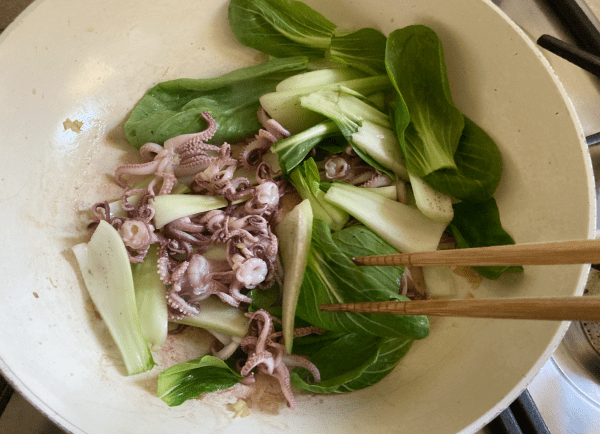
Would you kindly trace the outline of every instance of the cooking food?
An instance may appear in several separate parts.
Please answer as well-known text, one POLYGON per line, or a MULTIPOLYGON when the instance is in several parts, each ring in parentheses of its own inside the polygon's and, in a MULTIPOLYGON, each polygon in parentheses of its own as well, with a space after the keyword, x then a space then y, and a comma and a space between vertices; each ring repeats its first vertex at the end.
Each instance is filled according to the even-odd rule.
MULTIPOLYGON (((278 57, 216 78, 174 80, 157 84, 139 101, 125 125, 126 135, 144 162, 120 165, 115 171, 115 180, 125 191, 119 200, 94 204, 91 241, 74 248, 88 290, 119 348, 130 376, 153 368, 152 352, 165 342, 169 321, 205 328, 215 336, 212 354, 169 368, 158 376, 158 394, 168 405, 178 405, 201 394, 253 382, 257 374, 276 377, 290 409, 296 407, 292 387, 318 393, 347 392, 367 387, 384 378, 407 352, 413 341, 429 335, 428 318, 319 312, 319 304, 334 302, 404 300, 408 297, 453 296, 453 278, 448 267, 435 267, 406 271, 399 268, 358 268, 350 261, 353 256, 437 249, 442 239, 453 239, 458 248, 515 243, 502 227, 493 194, 500 180, 503 165, 497 146, 487 133, 460 112, 451 99, 441 41, 432 29, 421 24, 401 28, 386 36, 371 27, 350 33, 338 32, 335 25, 302 3, 274 0, 231 0, 228 21, 240 43, 278 57), (419 272, 428 290, 414 284, 419 272), (325 68, 314 61, 323 56, 330 61, 325 68), (135 185, 131 177, 143 178, 135 185)), ((505 272, 522 272, 522 267, 477 267, 479 275, 493 280, 505 272)))

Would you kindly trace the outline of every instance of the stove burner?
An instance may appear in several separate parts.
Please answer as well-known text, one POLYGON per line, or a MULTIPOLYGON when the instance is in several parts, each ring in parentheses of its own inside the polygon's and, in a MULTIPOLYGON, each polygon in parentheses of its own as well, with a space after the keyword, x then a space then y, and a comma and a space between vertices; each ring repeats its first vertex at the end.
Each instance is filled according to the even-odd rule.
POLYGON ((581 324, 584 331, 589 341, 592 346, 600 356, 600 322, 582 322, 581 324))
MULTIPOLYGON (((600 406, 600 322, 572 322, 560 346, 553 357, 563 374, 576 388, 590 399, 596 406, 600 406)), ((584 296, 600 296, 600 271, 592 267, 589 274, 584 296)))
MULTIPOLYGON (((596 352, 600 358, 600 322, 587 322, 582 322, 581 325, 583 333, 585 334, 590 345, 596 352)), ((590 273, 583 296, 600 296, 600 271, 594 266, 590 273)))

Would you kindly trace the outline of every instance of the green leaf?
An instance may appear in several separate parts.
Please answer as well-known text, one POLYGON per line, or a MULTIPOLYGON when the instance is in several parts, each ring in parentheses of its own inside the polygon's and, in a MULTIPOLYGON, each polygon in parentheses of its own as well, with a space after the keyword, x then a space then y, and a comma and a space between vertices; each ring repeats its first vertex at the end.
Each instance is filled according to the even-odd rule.
POLYGON ((228 18, 231 29, 239 42, 244 45, 276 57, 302 56, 315 57, 324 57, 326 49, 329 45, 336 26, 320 14, 300 1, 284 0, 231 0, 229 7, 228 18))
POLYGON ((319 370, 321 381, 315 384, 311 384, 311 376, 306 371, 298 370, 294 372, 292 384, 300 389, 320 393, 330 393, 337 392, 340 386, 359 377, 364 370, 376 360, 378 344, 382 338, 367 335, 345 334, 312 355, 309 359, 319 370))
MULTIPOLYGON (((337 90, 328 90, 322 89, 304 96, 300 98, 302 106, 325 116, 335 122, 340 131, 348 141, 358 156, 369 165, 395 179, 393 169, 396 165, 384 166, 381 161, 395 161, 402 158, 397 142, 392 131, 388 130, 393 141, 393 146, 374 146, 378 159, 366 152, 370 148, 368 137, 355 135, 361 130, 361 126, 373 125, 369 130, 376 128, 387 130, 390 125, 388 116, 376 108, 361 95, 350 89, 342 88, 337 90), (382 149, 390 151, 396 150, 397 155, 393 157, 394 152, 382 152, 382 149), (361 148, 358 144, 359 140, 363 144, 361 148)), ((380 144, 386 144, 391 140, 380 139, 380 144)))
POLYGON ((316 125, 302 132, 280 140, 276 141, 270 150, 278 155, 279 164, 284 174, 288 174, 294 169, 303 161, 313 148, 320 144, 326 138, 340 134, 339 129, 333 121, 327 120, 316 125))
POLYGON ((189 399, 196 398, 202 394, 224 389, 231 387, 243 379, 243 377, 235 371, 230 368, 224 361, 216 357, 209 355, 182 363, 171 367, 160 373, 158 377, 158 389, 157 394, 164 402, 170 406, 177 406, 189 399))
POLYGON ((247 294, 248 297, 252 299, 252 303, 248 307, 248 312, 253 312, 263 308, 271 314, 280 318, 281 318, 281 288, 275 284, 268 288, 255 288, 250 290, 247 294))
MULTIPOLYGON (((362 256, 396 254, 398 251, 366 227, 361 225, 357 225, 332 233, 332 239, 336 246, 349 258, 362 256)), ((373 279, 377 281, 398 282, 403 274, 404 267, 382 266, 370 266, 361 268, 363 272, 373 279)), ((398 291, 398 285, 394 285, 394 290, 398 291)))
POLYGON ((158 244, 152 244, 149 249, 143 262, 131 265, 132 274, 135 292, 135 298, 139 316, 140 325, 143 333, 151 349, 156 350, 166 341, 168 332, 168 310, 166 296, 167 291, 165 283, 162 281, 158 272, 158 261, 159 257, 158 244))
POLYGON ((415 25, 396 30, 390 34, 387 41, 385 58, 387 71, 397 91, 396 112, 395 118, 400 141, 405 152, 406 164, 409 171, 421 177, 441 168, 457 168, 453 158, 464 127, 463 115, 454 104, 451 97, 441 41, 432 29, 421 25, 415 25), (410 122, 403 131, 398 129, 405 123, 406 117, 403 111, 403 105, 407 106, 410 117, 410 122))
POLYGON ((313 385, 310 375, 307 370, 297 369, 292 374, 291 379, 294 386, 301 389, 317 393, 342 393, 361 389, 372 385, 384 378, 397 364, 402 357, 407 353, 413 341, 405 338, 377 338, 367 335, 349 334, 345 335, 325 334, 320 342, 314 339, 308 345, 297 338, 295 345, 302 349, 314 349, 309 355, 309 360, 316 365, 321 375, 321 382, 313 385))
POLYGON ((302 199, 309 199, 314 217, 325 222, 334 230, 339 230, 346 224, 349 219, 349 214, 324 199, 325 194, 320 188, 320 178, 317 166, 313 159, 309 158, 290 173, 289 177, 290 181, 302 199))
POLYGON ((373 75, 385 74, 385 51, 387 38, 378 30, 371 28, 364 28, 354 32, 341 34, 336 34, 333 36, 329 50, 331 60, 340 62, 356 68, 373 75))
POLYGON ((360 376, 340 386, 337 392, 348 392, 368 387, 378 382, 391 372, 398 363, 406 354, 412 345, 413 340, 400 338, 382 338, 379 345, 376 360, 365 368, 362 372, 360 376))
POLYGON ((75 255, 90 297, 105 323, 123 359, 128 375, 133 375, 150 370, 155 364, 147 341, 141 327, 134 289, 134 284, 129 260, 126 248, 121 237, 115 228, 105 221, 101 220, 88 243, 77 244, 72 249, 75 255))
POLYGON ((429 251, 437 248, 441 237, 447 226, 447 222, 436 221, 426 216, 416 208, 387 198, 371 190, 340 182, 334 182, 325 195, 325 200, 336 205, 347 212, 395 248, 403 252, 429 251))
POLYGON ((333 342, 348 334, 343 332, 336 332, 326 331, 321 334, 312 334, 300 337, 294 339, 293 353, 309 357, 333 342))
POLYGON ((475 202, 484 201, 491 198, 500 181, 502 170, 502 159, 499 149, 486 132, 465 116, 465 124, 459 144, 454 157, 458 169, 440 169, 427 175, 424 180, 435 189, 461 200, 475 202))
MULTIPOLYGON (((453 205, 454 211, 454 217, 449 226, 450 229, 457 242, 457 248, 485 247, 499 245, 515 244, 514 240, 503 228, 501 224, 499 211, 494 197, 485 201, 477 203, 465 202, 458 203, 453 205)), ((504 272, 523 272, 523 267, 519 266, 489 266, 487 267, 473 267, 481 276, 490 279, 496 279, 504 272)))
POLYGON ((313 224, 313 234, 307 264, 306 272, 301 289, 296 312, 297 316, 314 325, 330 331, 419 339, 426 337, 430 331, 427 317, 419 316, 412 317, 383 314, 356 314, 325 312, 318 310, 321 304, 348 302, 406 300, 406 298, 398 295, 398 284, 394 279, 376 279, 361 267, 356 266, 344 251, 343 245, 339 246, 333 240, 328 225, 316 219, 313 224))
POLYGON ((126 137, 132 145, 138 148, 147 142, 162 143, 166 140, 177 135, 202 131, 207 125, 201 115, 203 111, 208 111, 218 124, 217 132, 211 141, 216 144, 225 141, 232 143, 254 135, 261 127, 256 114, 260 106, 259 97, 266 93, 274 91, 277 83, 291 75, 303 71, 307 66, 308 60, 305 56, 286 59, 273 59, 258 65, 238 69, 215 78, 197 79, 184 78, 160 83, 151 88, 135 107, 125 124, 126 137))

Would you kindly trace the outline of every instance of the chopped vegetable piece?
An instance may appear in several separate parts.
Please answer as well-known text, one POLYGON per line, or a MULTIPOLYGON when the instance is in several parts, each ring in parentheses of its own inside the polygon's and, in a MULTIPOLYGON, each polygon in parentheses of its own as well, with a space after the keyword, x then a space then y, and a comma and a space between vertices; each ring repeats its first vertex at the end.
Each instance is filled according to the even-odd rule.
POLYGON ((147 342, 142 332, 135 297, 133 281, 129 260, 125 246, 118 232, 108 222, 101 220, 88 244, 79 244, 73 247, 74 252, 84 279, 87 289, 98 311, 102 317, 123 358, 128 375, 132 375, 150 370, 155 364, 147 342))
POLYGON ((345 210, 401 252, 429 251, 436 250, 447 223, 435 221, 427 217, 417 209, 401 203, 388 199, 370 191, 342 183, 334 183, 325 195, 325 200, 345 210))
POLYGON ((149 202, 154 208, 155 212, 154 221, 157 229, 161 228, 168 223, 182 217, 190 216, 195 214, 225 207, 228 203, 226 199, 220 196, 195 195, 181 194, 170 194, 157 196, 149 202))
POLYGON ((168 330, 168 312, 166 296, 166 286, 159 276, 157 262, 159 257, 157 244, 150 246, 143 263, 132 264, 132 271, 136 300, 142 331, 148 342, 152 351, 157 349, 166 341, 168 330))
POLYGON ((341 229, 346 224, 349 219, 349 214, 340 207, 336 206, 325 200, 325 193, 321 190, 318 169, 314 160, 310 158, 294 170, 290 175, 290 181, 301 197, 310 201, 314 217, 327 223, 333 231, 341 229))
POLYGON ((202 328, 213 331, 220 332, 225 334, 242 338, 247 334, 249 321, 242 310, 227 304, 219 300, 218 296, 212 296, 199 302, 199 313, 195 315, 188 315, 174 322, 202 328))
POLYGON ((421 178, 409 172, 409 177, 413 193, 416 201, 416 205, 421 212, 428 217, 439 222, 448 223, 452 220, 454 212, 452 205, 452 198, 449 196, 436 190, 421 178))
POLYGON ((282 327, 286 351, 291 354, 293 345, 293 338, 295 311, 306 266, 307 257, 310 245, 312 230, 313 216, 310 201, 305 199, 286 215, 276 228, 280 244, 281 255, 284 271, 283 296, 282 327))
POLYGON ((224 389, 231 387, 243 379, 241 375, 232 369, 222 360, 216 357, 209 355, 172 366, 159 374, 157 395, 167 404, 172 407, 180 405, 188 399, 197 398, 202 394, 224 389))

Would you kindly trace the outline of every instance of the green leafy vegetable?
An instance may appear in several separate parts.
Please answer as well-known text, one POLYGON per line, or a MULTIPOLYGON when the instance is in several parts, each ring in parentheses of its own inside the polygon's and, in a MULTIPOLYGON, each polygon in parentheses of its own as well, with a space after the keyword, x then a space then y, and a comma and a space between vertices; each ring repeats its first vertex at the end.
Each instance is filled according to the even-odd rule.
POLYGON ((158 377, 158 387, 157 394, 164 402, 170 406, 177 406, 189 399, 196 398, 202 394, 224 389, 231 387, 243 379, 241 375, 232 369, 222 360, 214 356, 206 355, 203 357, 173 366, 160 373, 158 377))
POLYGON ((429 174, 424 178, 427 183, 437 190, 461 200, 475 202, 490 199, 499 183, 502 171, 502 158, 498 147, 486 132, 465 116, 465 124, 459 144, 454 157, 457 169, 446 168, 437 170, 429 174))
MULTIPOLYGON (((499 245, 515 244, 514 240, 503 228, 501 224, 499 211, 495 199, 493 198, 477 203, 463 202, 454 204, 454 217, 449 227, 456 240, 458 248, 485 247, 499 245)), ((504 272, 523 272, 522 266, 488 266, 486 267, 472 267, 482 276, 489 279, 496 279, 504 272)))
POLYGON ((335 122, 341 132, 347 139, 358 156, 371 166, 387 174, 393 179, 395 174, 407 179, 407 172, 403 162, 403 157, 401 148, 391 127, 389 116, 373 106, 368 100, 355 91, 343 87, 337 90, 321 90, 305 95, 300 98, 302 106, 327 117, 335 122))
MULTIPOLYGON (((336 246, 349 258, 362 256, 396 254, 398 251, 373 232, 364 226, 359 225, 355 225, 333 233, 332 239, 336 246)), ((370 266, 360 268, 363 272, 373 279, 378 281, 395 282, 399 281, 404 271, 403 267, 381 266, 370 266)), ((398 285, 395 285, 396 290, 398 285)))
POLYGON ((202 328, 212 331, 242 338, 247 334, 249 321, 241 308, 232 306, 222 301, 216 296, 211 296, 199 302, 199 313, 194 315, 189 315, 185 316, 181 319, 174 321, 179 323, 202 328))
POLYGON ((271 151, 277 154, 279 158, 279 164, 284 174, 288 174, 301 163, 314 147, 321 143, 324 139, 340 133, 339 129, 333 121, 328 120, 320 123, 302 132, 280 140, 276 141, 271 148, 271 151))
POLYGON ((305 199, 287 214, 284 217, 278 225, 276 231, 279 241, 282 262, 285 274, 282 293, 282 322, 283 338, 287 353, 292 353, 295 315, 296 306, 306 265, 306 260, 311 240, 313 217, 312 209, 309 200, 305 199))
POLYGON ((398 294, 398 285, 396 281, 384 279, 376 279, 362 268, 355 265, 339 246, 333 241, 329 227, 323 221, 315 220, 313 224, 313 234, 307 262, 307 266, 296 310, 296 315, 306 321, 325 330, 383 336, 417 339, 424 338, 430 332, 427 318, 422 316, 410 317, 387 315, 356 314, 323 312, 319 310, 320 304, 348 302, 373 301, 407 300, 398 294))
POLYGON ((349 219, 349 214, 338 207, 332 204, 324 199, 325 194, 320 188, 320 180, 318 168, 314 160, 309 158, 292 172, 289 176, 290 181, 302 199, 309 199, 314 217, 315 218, 321 220, 328 224, 332 230, 339 230, 346 224, 349 219))
POLYGON ((168 332, 168 312, 166 296, 166 285, 159 277, 157 263, 159 256, 157 244, 150 245, 150 247, 143 262, 131 265, 133 279, 135 292, 135 297, 139 315, 141 328, 144 335, 148 342, 151 349, 155 350, 159 348, 166 340, 168 332))
POLYGON ((375 338, 364 335, 349 334, 341 337, 334 341, 322 346, 320 350, 309 357, 310 361, 316 365, 322 376, 321 382, 314 384, 305 380, 310 378, 308 371, 300 369, 293 372, 291 376, 292 385, 300 389, 318 393, 341 393, 354 391, 373 385, 385 377, 398 363, 411 347, 413 340, 402 338, 375 338))
POLYGON ((346 93, 351 92, 363 95, 370 95, 385 90, 390 90, 392 87, 388 74, 383 75, 371 76, 327 84, 321 84, 313 85, 308 87, 296 88, 268 93, 260 97, 260 102, 262 106, 269 115, 278 122, 283 125, 293 134, 298 133, 324 120, 324 116, 300 105, 300 97, 319 91, 336 91, 343 89, 346 93))
POLYGON ((319 370, 321 381, 315 384, 310 384, 310 374, 297 369, 293 375, 293 384, 301 389, 319 393, 328 393, 337 392, 340 386, 359 377, 366 368, 375 361, 377 354, 377 347, 382 338, 357 334, 345 334, 322 348, 322 349, 311 355, 309 359, 319 370), (302 380, 303 377, 309 381, 302 380))
POLYGON ((125 125, 125 133, 130 143, 137 148, 148 142, 162 143, 169 138, 182 134, 196 132, 203 129, 207 126, 201 115, 202 111, 208 111, 220 127, 214 137, 215 143, 226 141, 233 143, 253 135, 261 126, 256 115, 259 105, 259 96, 274 91, 277 83, 289 76, 305 69, 308 63, 307 57, 295 57, 284 59, 273 59, 258 65, 238 69, 218 77, 205 79, 194 79, 184 78, 160 83, 151 88, 133 110, 125 125))
MULTIPOLYGON (((277 84, 276 89, 277 92, 316 86, 323 86, 332 84, 366 77, 368 75, 356 68, 346 67, 319 69, 294 75, 289 77, 277 84)), ((379 74, 384 74, 384 71, 379 74)))
POLYGON ((85 283, 91 298, 103 319, 123 358, 128 375, 132 375, 150 370, 155 364, 147 342, 141 328, 135 297, 133 281, 129 259, 125 246, 117 230, 105 221, 101 219, 89 243, 75 245, 73 249, 85 283))
POLYGON ((260 309, 264 309, 276 317, 281 318, 281 289, 278 285, 274 285, 269 288, 264 289, 262 288, 254 288, 248 292, 247 296, 252 299, 252 303, 248 307, 248 312, 254 312, 260 309))
POLYGON ((391 245, 402 252, 428 251, 435 250, 448 223, 436 221, 427 217, 417 209, 412 207, 384 197, 366 189, 357 187, 347 184, 336 182, 330 187, 325 195, 325 200, 342 208, 391 245))
POLYGON ((315 57, 324 57, 325 53, 331 42, 331 38, 336 26, 310 7, 300 1, 286 0, 231 0, 229 7, 228 16, 230 27, 238 41, 244 45, 276 57, 304 56, 315 57))
POLYGON ((360 376, 349 382, 344 384, 340 387, 339 391, 349 392, 371 386, 379 381, 392 371, 392 370, 406 354, 412 345, 413 340, 400 338, 382 338, 379 344, 377 354, 375 361, 368 366, 363 371, 360 376))
POLYGON ((179 194, 171 194, 167 195, 160 195, 151 200, 151 204, 155 212, 154 220, 156 228, 159 229, 168 223, 179 218, 225 207, 228 203, 226 199, 220 196, 199 195, 179 194))
POLYGON ((302 2, 290 0, 232 0, 229 7, 228 16, 230 26, 237 40, 244 45, 276 57, 305 56, 312 58, 325 58, 354 67, 371 75, 385 74, 385 55, 386 37, 380 31, 373 28, 365 28, 350 32, 337 30, 337 26, 322 15, 302 2))
POLYGON ((364 71, 372 75, 386 74, 385 63, 385 51, 387 38, 378 30, 371 28, 364 28, 354 32, 346 33, 337 32, 333 37, 329 49, 330 60, 341 62, 364 71))
MULTIPOLYGON (((310 361, 316 365, 321 375, 321 382, 313 384, 309 372, 302 369, 295 370, 291 375, 292 384, 297 388, 317 393, 339 393, 362 389, 378 382, 388 374, 408 351, 413 341, 411 338, 401 337, 383 338, 365 334, 329 332, 319 336, 308 336, 294 339, 294 352, 308 356, 310 361)), ((398 253, 395 249, 364 226, 352 226, 332 234, 332 241, 348 258, 365 255, 398 253)), ((380 282, 387 282, 397 291, 397 285, 390 284, 399 280, 404 270, 400 267, 362 267, 361 271, 368 275, 370 279, 380 282)))
POLYGON ((410 115, 410 122, 404 131, 401 143, 404 147, 404 153, 408 170, 418 176, 423 177, 436 170, 444 168, 457 168, 453 157, 458 145, 464 125, 463 115, 454 104, 451 97, 441 41, 432 29, 421 25, 413 25, 391 32, 388 38, 385 58, 387 70, 398 93, 396 104, 396 128, 406 121, 405 107, 410 115))

